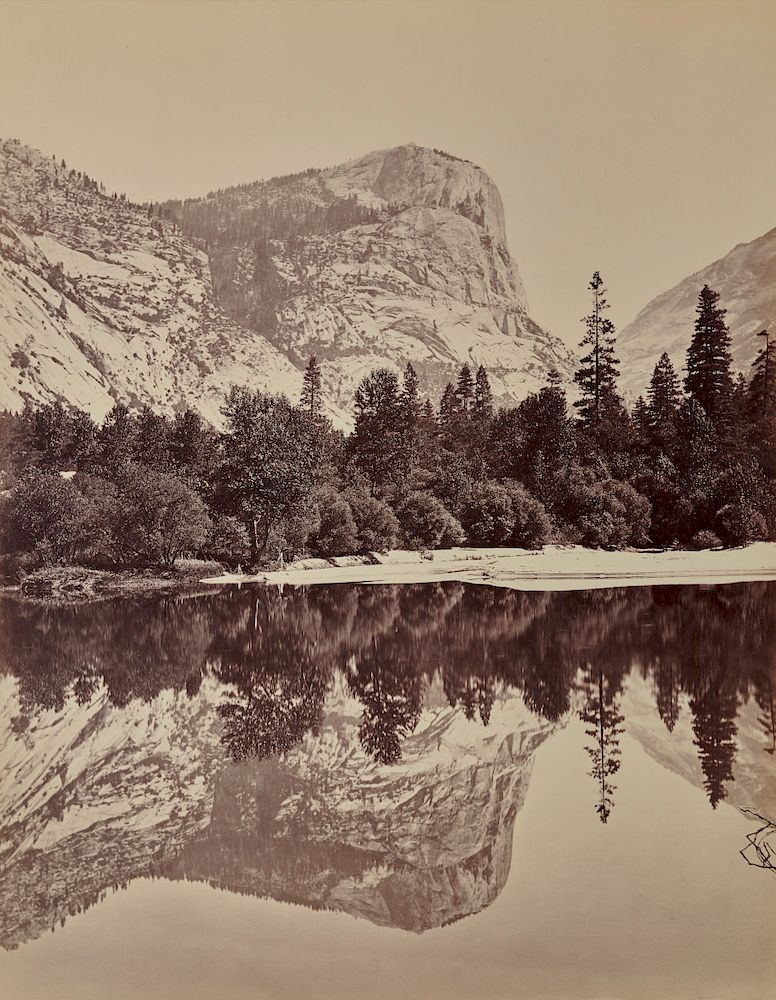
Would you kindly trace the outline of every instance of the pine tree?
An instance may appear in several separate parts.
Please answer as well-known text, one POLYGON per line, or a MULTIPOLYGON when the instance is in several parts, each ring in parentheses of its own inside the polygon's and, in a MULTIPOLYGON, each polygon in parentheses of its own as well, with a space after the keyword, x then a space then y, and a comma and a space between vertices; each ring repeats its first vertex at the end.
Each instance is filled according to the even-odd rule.
POLYGON ((369 480, 373 491, 385 485, 401 471, 398 467, 398 458, 401 448, 402 411, 397 376, 388 369, 379 369, 362 379, 354 396, 355 420, 354 432, 348 443, 349 450, 357 465, 369 480))
POLYGON ((640 450, 644 450, 649 442, 650 432, 650 421, 649 408, 643 396, 639 396, 634 405, 632 413, 632 419, 635 436, 636 445, 640 450))
POLYGON ((421 428, 420 424, 421 412, 421 405, 419 395, 419 382, 418 377, 412 365, 408 363, 403 374, 402 387, 400 398, 401 420, 401 460, 402 470, 406 475, 417 465, 419 456, 421 428))
POLYGON ((736 686, 726 677, 714 676, 706 690, 690 702, 693 719, 693 730, 704 777, 704 784, 712 809, 726 797, 725 783, 734 780, 733 769, 737 748, 736 738, 737 732, 736 719, 738 708, 736 686))
POLYGON ((771 479, 776 478, 776 345, 772 344, 766 330, 759 335, 765 337, 765 345, 754 361, 746 391, 746 413, 748 420, 749 432, 757 457, 764 472, 771 479))
POLYGON ((439 422, 440 428, 445 435, 451 434, 452 426, 457 410, 457 405, 454 387, 452 383, 447 383, 440 401, 439 410, 439 422))
POLYGON ((413 423, 416 423, 420 415, 421 406, 419 398, 419 380, 414 368, 411 363, 407 363, 403 374, 401 398, 401 404, 405 419, 413 423))
POLYGON ((655 367, 648 391, 649 405, 648 409, 649 431, 650 440, 656 449, 668 454, 674 445, 676 434, 676 417, 680 399, 678 378, 668 355, 664 351, 655 367))
POLYGON ((477 370, 477 374, 474 381, 474 413, 478 420, 486 423, 493 415, 493 393, 491 392, 490 383, 487 372, 481 364, 477 370))
POLYGON ((475 390, 474 382, 469 365, 465 363, 461 368, 458 377, 455 392, 455 396, 458 406, 460 412, 468 414, 472 408, 475 390))
POLYGON ((309 360, 304 373, 303 382, 300 398, 300 405, 311 419, 316 420, 321 416, 322 406, 321 373, 316 356, 312 355, 309 360))
POLYGON ((730 335, 724 319, 726 310, 718 306, 720 295, 705 284, 700 293, 696 312, 695 331, 687 353, 687 375, 685 379, 685 389, 689 396, 701 405, 719 432, 727 419, 733 387, 731 371, 730 335))
POLYGON ((614 393, 619 363, 616 358, 614 347, 615 339, 613 322, 605 315, 609 307, 601 274, 596 270, 588 287, 592 294, 593 306, 592 311, 582 319, 587 330, 580 344, 581 349, 588 348, 588 352, 581 358, 581 366, 575 375, 575 381, 580 387, 583 396, 574 405, 579 409, 581 422, 587 429, 595 430, 603 418, 605 402, 604 390, 608 388, 614 393))

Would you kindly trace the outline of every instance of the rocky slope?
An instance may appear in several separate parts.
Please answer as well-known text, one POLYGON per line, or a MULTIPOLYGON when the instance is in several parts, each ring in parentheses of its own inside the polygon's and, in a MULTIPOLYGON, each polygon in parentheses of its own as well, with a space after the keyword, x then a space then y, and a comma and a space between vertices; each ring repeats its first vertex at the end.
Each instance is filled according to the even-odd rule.
POLYGON ((233 322, 215 302, 207 256, 165 221, 150 218, 145 210, 105 193, 95 182, 14 141, 0 143, 0 407, 19 408, 26 398, 34 401, 62 399, 102 417, 118 398, 134 406, 148 404, 168 413, 188 405, 198 408, 209 420, 218 422, 220 405, 230 384, 239 383, 297 396, 302 375, 269 341, 233 322))
POLYGON ((747 372, 764 341, 756 336, 764 327, 776 333, 776 228, 752 242, 737 246, 727 255, 653 299, 619 335, 618 347, 622 363, 621 387, 631 399, 644 392, 656 363, 663 351, 668 352, 677 371, 682 372, 693 329, 698 295, 705 283, 720 293, 722 306, 727 309, 727 322, 732 334, 732 352, 735 369, 747 372))
POLYGON ((517 697, 496 705, 487 731, 448 707, 426 709, 398 764, 380 767, 361 750, 357 734, 360 706, 348 698, 344 684, 336 682, 328 697, 324 727, 278 760, 229 764, 221 747, 215 706, 223 692, 210 678, 193 698, 166 691, 148 703, 133 701, 123 709, 111 705, 103 690, 81 707, 71 700, 62 712, 44 711, 30 719, 21 714, 11 678, 3 679, 0 719, 0 763, 6 776, 0 811, 0 945, 14 947, 99 900, 104 892, 141 876, 200 879, 231 890, 343 911, 382 924, 422 931, 487 907, 503 888, 510 867, 513 823, 527 791, 534 751, 553 728, 530 715, 517 697))

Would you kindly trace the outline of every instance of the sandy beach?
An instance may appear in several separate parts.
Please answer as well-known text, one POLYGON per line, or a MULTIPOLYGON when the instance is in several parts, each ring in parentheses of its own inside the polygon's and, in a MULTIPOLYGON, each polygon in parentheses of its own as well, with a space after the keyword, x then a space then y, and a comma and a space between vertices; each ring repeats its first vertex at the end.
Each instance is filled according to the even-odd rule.
POLYGON ((399 550, 385 554, 302 560, 288 564, 286 569, 252 575, 229 573, 203 579, 205 584, 241 584, 256 583, 294 586, 342 583, 409 583, 454 580, 527 590, 567 590, 627 586, 666 585, 776 580, 776 543, 762 542, 734 549, 693 551, 657 550, 604 551, 575 546, 550 545, 536 551, 511 548, 454 548, 423 553, 399 550))

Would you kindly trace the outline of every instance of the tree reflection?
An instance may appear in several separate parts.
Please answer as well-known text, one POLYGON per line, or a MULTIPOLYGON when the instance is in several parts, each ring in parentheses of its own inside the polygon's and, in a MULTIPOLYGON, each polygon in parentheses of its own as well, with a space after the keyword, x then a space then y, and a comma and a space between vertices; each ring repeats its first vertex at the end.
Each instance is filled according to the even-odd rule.
POLYGON ((595 808, 602 823, 606 823, 614 806, 614 792, 616 788, 611 779, 621 766, 620 736, 623 732, 624 717, 619 710, 618 697, 620 690, 621 676, 614 678, 606 674, 600 665, 596 667, 588 666, 582 679, 583 704, 579 714, 586 727, 585 732, 590 741, 585 748, 593 763, 589 775, 595 779, 598 791, 595 808))
POLYGON ((425 704, 435 706, 441 690, 448 704, 477 726, 488 726, 498 705, 507 708, 518 694, 533 713, 553 723, 576 713, 582 720, 596 786, 595 809, 605 822, 613 809, 623 720, 624 678, 643 676, 671 740, 687 739, 688 728, 681 725, 680 706, 686 701, 708 798, 714 808, 725 796, 735 770, 738 712, 752 697, 765 751, 776 752, 775 668, 776 584, 750 584, 719 587, 660 587, 552 593, 525 593, 453 583, 427 585, 232 589, 189 598, 126 599, 71 607, 41 607, 0 600, 0 668, 17 677, 21 711, 13 726, 22 734, 29 714, 105 697, 116 707, 154 698, 165 689, 215 700, 228 756, 236 761, 282 755, 320 729, 336 676, 361 704, 359 736, 363 750, 381 764, 398 763, 404 741, 416 730, 425 704))

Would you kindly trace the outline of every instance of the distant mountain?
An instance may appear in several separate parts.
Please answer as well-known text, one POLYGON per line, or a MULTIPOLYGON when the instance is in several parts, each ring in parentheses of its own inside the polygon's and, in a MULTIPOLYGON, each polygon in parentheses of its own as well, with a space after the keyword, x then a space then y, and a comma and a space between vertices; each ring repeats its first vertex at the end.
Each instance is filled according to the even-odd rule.
POLYGON ((677 371, 682 372, 694 325, 698 294, 705 283, 721 294, 721 304, 728 310, 726 319, 732 334, 732 352, 735 369, 747 372, 763 342, 756 335, 766 327, 776 334, 776 228, 750 243, 739 245, 722 258, 652 300, 619 335, 618 346, 622 364, 621 388, 631 400, 645 391, 659 357, 664 351, 669 354, 677 371))
POLYGON ((399 370, 411 360, 434 398, 464 361, 487 366, 496 398, 514 402, 542 385, 549 369, 555 367, 570 381, 574 360, 563 344, 532 321, 519 274, 508 252, 500 193, 483 169, 448 154, 411 145, 374 153, 340 166, 226 189, 199 199, 140 207, 107 192, 98 182, 12 139, 0 144, 0 406, 18 408, 24 401, 62 398, 101 416, 117 398, 136 406, 147 402, 168 413, 190 404, 217 422, 220 401, 232 382, 298 395, 303 367, 313 352, 322 363, 324 390, 331 417, 343 424, 358 380, 372 368, 384 365, 399 370))

